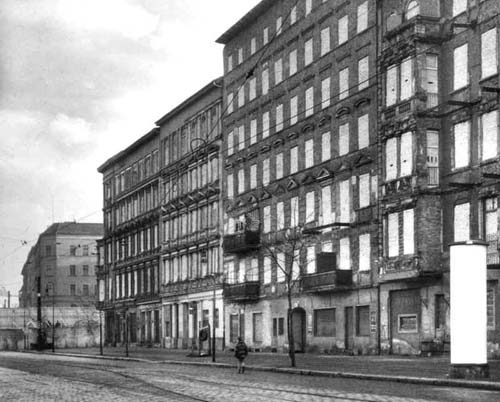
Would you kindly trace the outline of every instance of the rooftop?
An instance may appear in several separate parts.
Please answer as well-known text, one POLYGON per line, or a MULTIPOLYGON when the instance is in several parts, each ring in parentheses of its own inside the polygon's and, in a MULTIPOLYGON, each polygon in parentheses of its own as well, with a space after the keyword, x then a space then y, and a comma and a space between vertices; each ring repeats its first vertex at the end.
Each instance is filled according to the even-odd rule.
POLYGON ((47 228, 40 236, 49 235, 72 235, 79 236, 77 235, 86 236, 103 236, 103 223, 88 223, 66 222, 60 222, 58 223, 54 223, 47 228))

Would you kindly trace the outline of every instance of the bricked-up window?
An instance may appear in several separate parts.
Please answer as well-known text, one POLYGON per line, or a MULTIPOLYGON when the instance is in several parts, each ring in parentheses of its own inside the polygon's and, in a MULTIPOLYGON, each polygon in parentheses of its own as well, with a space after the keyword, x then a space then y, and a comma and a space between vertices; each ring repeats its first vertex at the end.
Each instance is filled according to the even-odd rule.
POLYGON ((369 306, 356 306, 356 336, 370 336, 370 318, 369 316, 370 310, 369 306))
POLYGON ((454 49, 453 56, 454 67, 453 68, 453 90, 459 89, 468 85, 468 44, 464 44, 454 49))
POLYGON ((407 209, 403 211, 403 254, 406 255, 414 254, 414 234, 415 230, 414 221, 414 209, 407 209))
POLYGON ((270 162, 269 158, 267 158, 263 160, 262 165, 262 183, 265 187, 266 186, 269 184, 270 180, 270 162))
POLYGON ((370 234, 367 233, 359 235, 359 271, 369 271, 371 268, 371 249, 370 234))
POLYGON ((227 58, 227 70, 228 72, 232 70, 233 68, 233 59, 232 55, 228 55, 227 58))
POLYGON ((263 209, 263 232, 265 233, 269 233, 271 229, 271 207, 269 206, 265 206, 263 209))
POLYGON ((321 57, 330 51, 330 29, 329 27, 325 27, 325 28, 321 30, 321 37, 320 35, 321 43, 321 57))
POLYGON ((349 68, 347 67, 339 71, 339 99, 344 99, 348 97, 349 93, 349 68))
POLYGON ((463 203, 455 205, 454 210, 454 241, 465 241, 470 239, 470 203, 463 203))
POLYGON ((276 20, 276 35, 280 35, 282 33, 283 25, 283 21, 281 16, 279 16, 276 20))
POLYGON ((233 103, 234 94, 231 92, 227 94, 227 113, 229 114, 233 113, 234 109, 234 101, 233 103))
POLYGON ((359 208, 364 208, 370 205, 370 175, 371 174, 367 173, 359 176, 359 208))
POLYGON ((306 66, 312 63, 313 59, 313 38, 309 38, 304 44, 304 65, 306 66))
POLYGON ((338 150, 339 156, 347 154, 349 151, 349 123, 347 122, 345 123, 340 125, 339 128, 339 146, 338 150))
POLYGON ((386 241, 387 247, 387 253, 388 257, 394 257, 399 255, 399 215, 396 211, 396 213, 392 213, 388 214, 386 221, 387 221, 387 243, 386 241))
POLYGON ((262 95, 266 95, 268 93, 269 89, 269 71, 266 67, 262 72, 262 78, 261 82, 262 90, 262 95))
POLYGON ((357 6, 357 33, 359 33, 367 29, 368 25, 368 1, 366 1, 357 6))
POLYGON ((465 11, 467 7, 467 4, 468 0, 453 0, 453 4, 452 15, 455 16, 465 11))
POLYGON ((250 144, 252 145, 256 143, 257 141, 257 121, 256 119, 252 119, 250 122, 250 144))
POLYGON ((290 174, 296 173, 298 170, 298 147, 296 146, 290 149, 290 174))
POLYGON ((305 223, 315 221, 315 194, 314 190, 306 193, 306 212, 305 223))
POLYGON ((344 16, 338 20, 338 43, 339 45, 347 41, 348 37, 348 16, 346 15, 344 16))
POLYGON ((274 64, 274 71, 275 85, 280 83, 283 79, 283 65, 282 60, 280 57, 274 64))
POLYGON ((289 15, 290 21, 290 25, 292 25, 296 23, 297 19, 297 7, 298 6, 294 5, 291 10, 290 13, 290 17, 289 15))
POLYGON ((245 190, 245 177, 244 173, 245 173, 243 169, 240 169, 238 172, 238 193, 240 194, 244 192, 245 190))
POLYGON ((350 222, 351 203, 350 186, 350 179, 339 182, 339 191, 340 211, 340 215, 339 220, 344 223, 350 222))
POLYGON ((250 167, 250 187, 251 189, 255 189, 257 186, 257 166, 256 164, 252 164, 250 167))
POLYGON ((266 26, 263 30, 263 45, 266 45, 269 41, 269 28, 267 27, 266 26))
POLYGON ((238 64, 241 64, 243 61, 243 48, 239 48, 238 51, 238 64))
POLYGON ((251 101, 256 98, 256 77, 253 77, 249 79, 249 101, 251 101))
POLYGON ((486 160, 492 158, 497 157, 498 153, 498 112, 499 111, 495 110, 488 113, 481 115, 480 122, 481 137, 482 147, 482 160, 486 160))
POLYGON ((294 75, 297 71, 297 50, 295 49, 289 52, 289 76, 290 76, 294 75))
POLYGON ((297 123, 298 119, 298 98, 297 96, 293 96, 290 100, 290 125, 293 125, 297 123))
POLYGON ((497 31, 495 27, 481 34, 481 77, 484 78, 488 77, 498 72, 498 62, 497 39, 497 31))
POLYGON ((292 197, 290 200, 290 227, 296 227, 299 223, 299 201, 298 197, 292 197))
POLYGON ((284 173, 283 170, 283 153, 278 153, 280 154, 276 154, 276 179, 280 179, 282 178, 284 173))
POLYGON ((470 121, 466 121, 454 125, 453 128, 454 139, 453 154, 453 162, 452 167, 457 168, 464 167, 469 165, 470 157, 470 121))
POLYGON ((270 130, 269 132, 270 122, 270 115, 268 111, 266 112, 264 112, 262 116, 262 138, 265 138, 269 136, 270 130))
POLYGON ((328 224, 333 222, 332 205, 332 201, 331 187, 332 186, 328 185, 321 188, 321 195, 320 218, 320 224, 328 224))
POLYGON ((495 330, 496 328, 495 311, 496 311, 495 304, 495 287, 492 283, 488 283, 487 290, 487 329, 491 330, 495 330))
POLYGON ((243 124, 241 125, 235 129, 235 138, 238 148, 238 150, 243 150, 245 146, 245 128, 243 124))
POLYGON ((285 227, 285 222, 284 203, 281 201, 276 204, 276 221, 277 225, 276 230, 283 230, 285 227))
POLYGON ((324 108, 328 107, 330 104, 330 85, 331 81, 330 77, 326 77, 328 78, 323 79, 321 83, 321 107, 324 108))
POLYGON ((233 198, 234 196, 234 183, 233 174, 228 174, 227 177, 227 194, 228 198, 233 198))
POLYGON ((308 274, 312 274, 316 272, 316 255, 315 246, 308 246, 306 250, 306 273, 308 274))
POLYGON ((368 113, 358 117, 358 148, 361 149, 368 147, 369 143, 369 117, 368 113))
POLYGON ((369 83, 369 57, 367 56, 362 58, 358 61, 358 90, 361 90, 368 87, 369 83))
POLYGON ((276 112, 275 132, 278 132, 282 130, 283 128, 283 104, 280 104, 276 106, 276 112))
POLYGON ((331 159, 331 136, 330 132, 326 132, 322 134, 321 149, 321 162, 324 162, 331 159))
POLYGON ((308 139, 310 140, 305 141, 305 168, 313 167, 314 163, 314 143, 313 139, 308 139))
POLYGON ((335 337, 336 333, 335 308, 331 308, 329 309, 324 309, 314 310, 314 336, 319 337, 335 337))

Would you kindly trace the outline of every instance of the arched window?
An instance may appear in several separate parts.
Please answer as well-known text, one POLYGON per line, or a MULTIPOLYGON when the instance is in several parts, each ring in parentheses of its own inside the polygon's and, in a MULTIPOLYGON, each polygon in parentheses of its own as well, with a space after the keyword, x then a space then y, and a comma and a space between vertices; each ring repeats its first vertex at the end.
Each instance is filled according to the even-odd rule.
POLYGON ((415 0, 410 0, 412 1, 409 1, 406 8, 406 12, 405 14, 406 20, 408 20, 417 15, 420 13, 420 7, 419 2, 415 0))

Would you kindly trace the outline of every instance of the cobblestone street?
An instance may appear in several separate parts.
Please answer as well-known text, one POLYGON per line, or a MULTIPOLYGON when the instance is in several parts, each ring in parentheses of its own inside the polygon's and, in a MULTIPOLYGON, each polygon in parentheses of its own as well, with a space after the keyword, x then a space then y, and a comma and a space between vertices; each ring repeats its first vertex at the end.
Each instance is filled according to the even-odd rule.
POLYGON ((160 363, 127 362, 44 355, 30 355, 6 352, 0 355, 0 393, 2 401, 185 401, 193 400, 204 401, 393 401, 401 402, 436 401, 497 401, 500 397, 500 393, 470 389, 435 387, 411 384, 316 377, 252 371, 239 376, 233 369, 185 365, 172 365, 160 363))

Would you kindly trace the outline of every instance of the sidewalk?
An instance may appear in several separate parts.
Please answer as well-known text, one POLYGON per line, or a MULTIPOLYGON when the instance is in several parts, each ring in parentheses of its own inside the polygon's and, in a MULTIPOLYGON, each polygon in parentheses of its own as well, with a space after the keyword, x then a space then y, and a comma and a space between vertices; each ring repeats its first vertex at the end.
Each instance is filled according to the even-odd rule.
MULTIPOLYGON (((480 381, 448 378, 449 364, 449 356, 439 357, 420 357, 385 355, 381 356, 353 356, 314 354, 296 354, 296 369, 291 369, 288 354, 255 352, 248 355, 247 366, 250 370, 263 370, 308 375, 317 375, 335 377, 355 378, 416 383, 431 385, 466 387, 496 390, 500 391, 500 360, 489 360, 490 379, 480 381)), ((212 364, 211 356, 201 357, 189 357, 190 350, 178 350, 158 348, 137 347, 133 346, 129 348, 129 359, 157 362, 165 362, 183 364, 212 364)), ((56 354, 63 355, 82 355, 100 358, 99 353, 99 348, 86 348, 84 349, 64 349, 56 350, 56 354)), ((232 352, 216 352, 216 359, 217 365, 235 367, 235 362, 232 352)), ((114 358, 126 360, 124 347, 104 347, 104 358, 114 358)), ((46 354, 52 354, 52 351, 45 351, 46 354)))

